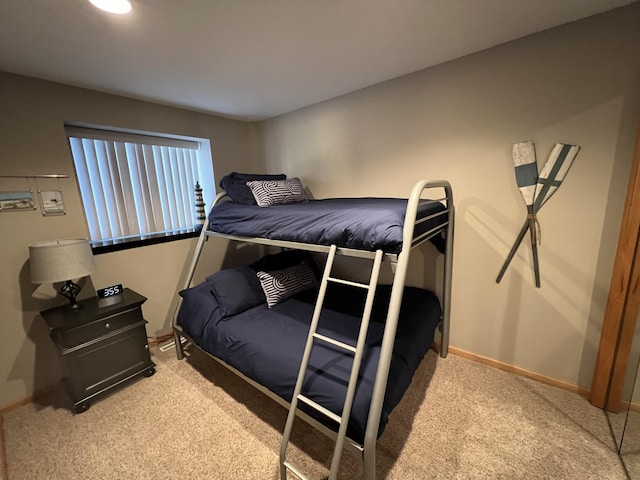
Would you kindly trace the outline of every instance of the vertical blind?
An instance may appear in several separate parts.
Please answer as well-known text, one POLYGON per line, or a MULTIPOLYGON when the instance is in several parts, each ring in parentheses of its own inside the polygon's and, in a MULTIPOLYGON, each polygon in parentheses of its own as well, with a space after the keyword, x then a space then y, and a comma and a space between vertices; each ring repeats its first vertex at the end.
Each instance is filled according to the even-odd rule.
POLYGON ((192 231, 197 222, 194 200, 194 187, 199 175, 199 146, 196 142, 72 128, 67 128, 67 132, 92 241, 112 241, 143 238, 156 234, 176 234, 192 231))

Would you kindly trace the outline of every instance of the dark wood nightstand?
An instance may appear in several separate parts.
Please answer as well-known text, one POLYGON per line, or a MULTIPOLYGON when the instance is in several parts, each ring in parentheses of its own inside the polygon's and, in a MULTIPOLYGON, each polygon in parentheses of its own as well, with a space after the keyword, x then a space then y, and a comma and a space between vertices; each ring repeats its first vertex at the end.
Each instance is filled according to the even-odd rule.
POLYGON ((155 364, 151 361, 145 326, 147 322, 143 317, 141 307, 147 298, 130 289, 126 289, 119 295, 119 302, 105 306, 101 306, 97 297, 79 301, 78 308, 74 309, 67 305, 50 309, 40 312, 50 329, 50 336, 60 354, 64 375, 63 382, 74 403, 74 411, 80 414, 89 408, 92 400, 140 376, 152 376, 155 372, 155 364))

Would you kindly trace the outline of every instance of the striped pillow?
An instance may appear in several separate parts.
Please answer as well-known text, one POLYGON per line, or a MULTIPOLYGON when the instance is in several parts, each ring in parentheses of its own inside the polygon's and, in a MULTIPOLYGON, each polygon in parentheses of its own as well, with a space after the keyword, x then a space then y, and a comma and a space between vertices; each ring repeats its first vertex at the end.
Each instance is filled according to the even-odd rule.
POLYGON ((261 285, 266 297, 268 306, 270 308, 290 297, 305 290, 315 288, 318 284, 313 271, 307 263, 303 263, 281 270, 269 272, 261 271, 257 271, 257 276, 260 281, 261 285))
POLYGON ((261 207, 294 203, 299 203, 308 200, 302 184, 298 177, 282 180, 258 180, 245 182, 251 190, 256 200, 257 204, 261 207))

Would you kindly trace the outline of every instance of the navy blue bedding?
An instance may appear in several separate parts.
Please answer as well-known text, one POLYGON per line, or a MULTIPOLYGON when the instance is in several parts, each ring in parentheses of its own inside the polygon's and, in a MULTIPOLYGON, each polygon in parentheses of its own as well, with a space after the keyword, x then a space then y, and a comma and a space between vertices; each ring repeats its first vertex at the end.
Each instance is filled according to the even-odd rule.
MULTIPOLYGON (((198 346, 232 366, 286 400, 291 400, 317 293, 315 290, 304 292, 269 309, 264 303, 248 309, 240 314, 224 317, 207 281, 181 293, 183 300, 177 322, 198 346)), ((432 344, 436 327, 441 313, 439 302, 431 292, 413 287, 405 287, 399 322, 380 423, 379 436, 383 432, 390 413, 400 400, 420 362, 432 344)), ((343 405, 352 357, 329 345, 316 342, 311 357, 310 366, 303 388, 303 393, 328 409, 339 414, 343 405)), ((372 391, 390 294, 390 286, 379 286, 377 293, 359 379, 347 435, 358 442, 363 442, 372 391)), ((355 345, 365 294, 345 286, 330 284, 320 322, 319 332, 355 345)))
MULTIPOLYGON (((342 247, 372 251, 379 249, 389 253, 400 253, 402 246, 403 226, 407 203, 407 199, 389 198, 333 198, 292 204, 261 207, 254 205, 244 205, 231 202, 222 202, 215 206, 209 214, 210 231, 245 237, 256 237, 323 245, 335 245, 342 247)), ((414 237, 445 222, 448 216, 443 214, 416 226, 414 237)), ((418 210, 418 218, 445 210, 444 206, 436 201, 422 206, 418 210)))

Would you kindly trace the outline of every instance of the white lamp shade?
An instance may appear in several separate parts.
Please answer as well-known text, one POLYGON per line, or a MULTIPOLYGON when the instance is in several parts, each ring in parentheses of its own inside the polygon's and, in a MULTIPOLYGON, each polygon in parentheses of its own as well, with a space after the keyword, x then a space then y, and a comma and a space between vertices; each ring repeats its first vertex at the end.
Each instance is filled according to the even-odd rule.
POLYGON ((95 270, 95 264, 89 241, 85 239, 75 238, 40 242, 29 245, 31 281, 38 284, 51 283, 76 279, 89 275, 95 270))

